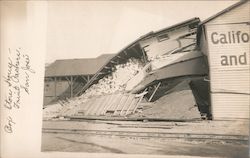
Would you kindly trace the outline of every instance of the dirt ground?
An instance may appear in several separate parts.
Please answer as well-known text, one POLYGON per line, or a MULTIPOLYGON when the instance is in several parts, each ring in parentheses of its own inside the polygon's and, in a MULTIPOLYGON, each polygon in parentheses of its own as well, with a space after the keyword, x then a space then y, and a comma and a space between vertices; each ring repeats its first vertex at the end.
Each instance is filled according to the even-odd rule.
POLYGON ((248 158, 248 143, 249 123, 247 120, 225 121, 206 121, 184 122, 149 122, 127 121, 100 121, 96 120, 88 121, 44 121, 43 125, 42 146, 42 151, 48 152, 51 151, 79 152, 98 153, 142 154, 176 155, 198 156, 211 157, 248 158), (147 137, 125 136, 89 134, 75 132, 79 130, 123 131, 125 132, 130 131, 136 132, 163 133, 170 136, 179 136, 179 134, 185 134, 185 137, 175 138, 147 137), (52 133, 46 132, 46 129, 53 129, 61 131, 68 130, 74 131, 69 133, 58 132, 52 133), (186 139, 186 135, 190 138, 195 137, 208 138, 206 139, 186 139), (222 140, 217 138, 221 137, 225 138, 222 140))

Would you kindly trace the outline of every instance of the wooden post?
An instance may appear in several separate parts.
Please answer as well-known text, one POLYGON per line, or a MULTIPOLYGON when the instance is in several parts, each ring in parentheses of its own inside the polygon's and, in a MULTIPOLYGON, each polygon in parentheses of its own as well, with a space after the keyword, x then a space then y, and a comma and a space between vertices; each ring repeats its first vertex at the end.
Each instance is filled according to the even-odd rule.
POLYGON ((133 102, 133 98, 132 98, 133 96, 132 95, 128 95, 128 97, 127 97, 126 102, 124 102, 121 110, 119 115, 122 116, 122 114, 124 110, 127 105, 127 102, 129 106, 131 102, 129 102, 131 97, 133 102), (131 96, 132 96, 132 97, 131 96))
POLYGON ((54 93, 56 100, 57 98, 57 86, 56 88, 57 84, 57 78, 55 76, 54 81, 54 85, 55 83, 54 88, 54 89, 55 95, 54 93))
POLYGON ((116 105, 115 110, 113 115, 116 115, 117 113, 118 108, 119 109, 121 102, 122 104, 122 100, 125 96, 126 98, 126 95, 120 94, 118 94, 118 97, 121 97, 118 104, 116 105))
MULTIPOLYGON (((134 108, 132 113, 135 113, 136 110, 140 104, 145 94, 143 95, 142 95, 134 108)), ((147 88, 145 88, 143 92, 143 93, 147 91, 147 88)))
POLYGON ((149 99, 149 103, 150 102, 158 89, 161 84, 161 83, 160 81, 152 94, 149 99))
POLYGON ((147 60, 144 49, 142 49, 142 52, 145 65, 147 62, 147 60))
POLYGON ((81 78, 87 83, 89 80, 89 78, 86 79, 84 75, 82 75, 81 78))
POLYGON ((70 91, 71 89, 70 97, 73 97, 73 76, 70 76, 70 91))
POLYGON ((129 107, 128 107, 126 112, 125 113, 125 117, 129 112, 129 111, 135 100, 135 99, 134 97, 129 105, 129 107))
POLYGON ((137 48, 133 47, 131 48, 133 52, 139 56, 140 56, 140 53, 135 49, 137 48))
POLYGON ((102 110, 100 114, 103 115, 105 115, 106 111, 108 108, 106 107, 109 107, 109 104, 110 106, 113 99, 113 94, 110 94, 108 97, 107 101, 104 105, 103 112, 102 110))
POLYGON ((128 54, 126 50, 123 51, 126 56, 128 55, 128 54))

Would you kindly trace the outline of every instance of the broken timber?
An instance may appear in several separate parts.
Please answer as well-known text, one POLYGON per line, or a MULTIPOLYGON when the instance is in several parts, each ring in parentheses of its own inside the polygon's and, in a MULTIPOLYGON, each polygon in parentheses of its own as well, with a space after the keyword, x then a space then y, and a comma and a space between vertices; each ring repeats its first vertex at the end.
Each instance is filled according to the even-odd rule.
POLYGON ((81 104, 78 110, 76 111, 75 116, 106 116, 104 115, 111 116, 125 116, 134 113, 138 107, 143 97, 146 93, 138 97, 136 94, 126 93, 120 93, 116 94, 104 95, 101 96, 90 98, 85 102, 81 104))
POLYGON ((153 92, 148 101, 150 102, 153 98, 156 92, 160 86, 161 84, 161 82, 159 82, 157 86, 155 88, 153 92))

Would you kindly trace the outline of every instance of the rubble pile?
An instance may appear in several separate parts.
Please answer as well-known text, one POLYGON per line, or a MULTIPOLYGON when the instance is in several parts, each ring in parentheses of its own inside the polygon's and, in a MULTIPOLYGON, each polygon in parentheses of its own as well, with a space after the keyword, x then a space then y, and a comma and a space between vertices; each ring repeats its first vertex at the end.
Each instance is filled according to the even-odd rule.
POLYGON ((43 111, 43 119, 45 120, 53 118, 58 116, 63 108, 63 106, 61 104, 57 103, 55 104, 53 104, 46 107, 43 111))
POLYGON ((74 98, 73 98, 69 100, 68 101, 63 107, 58 114, 58 117, 73 116, 78 113, 78 112, 80 109, 82 105, 85 105, 83 104, 89 100, 87 99, 82 99, 78 97, 74 98))
POLYGON ((44 109, 44 118, 47 119, 63 116, 72 116, 77 113, 78 110, 80 106, 84 105, 84 103, 88 101, 91 97, 120 92, 124 91, 126 86, 127 82, 132 78, 143 68, 143 63, 139 60, 134 58, 130 58, 126 63, 117 65, 112 69, 114 69, 111 75, 106 76, 98 81, 98 83, 94 84, 90 87, 79 97, 69 99, 65 101, 60 101, 56 104, 51 105, 44 109))
POLYGON ((88 88, 82 96, 79 97, 84 98, 88 98, 93 96, 97 96, 105 94, 110 94, 112 93, 124 91, 126 87, 127 82, 131 79, 141 70, 142 70, 143 66, 142 62, 139 60, 134 58, 130 58, 126 63, 117 65, 114 68, 114 69, 113 73, 99 80, 98 83, 95 84, 88 88))

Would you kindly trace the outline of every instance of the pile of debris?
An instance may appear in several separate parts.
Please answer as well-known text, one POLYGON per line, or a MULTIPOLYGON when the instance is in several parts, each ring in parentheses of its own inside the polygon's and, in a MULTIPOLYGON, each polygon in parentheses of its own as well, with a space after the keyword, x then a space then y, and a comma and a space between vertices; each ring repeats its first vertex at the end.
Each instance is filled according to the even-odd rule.
POLYGON ((126 63, 117 65, 113 68, 114 70, 111 75, 106 76, 98 81, 98 83, 94 84, 85 91, 80 97, 81 98, 88 98, 94 96, 99 96, 105 94, 111 94, 116 92, 120 92, 124 91, 126 86, 127 82, 135 76, 143 67, 143 63, 139 60, 134 58, 130 58, 126 63))
POLYGON ((76 114, 77 114, 78 110, 82 108, 86 105, 85 104, 91 100, 91 98, 105 95, 124 92, 127 82, 131 79, 143 68, 143 64, 141 60, 133 58, 129 58, 127 62, 122 64, 116 65, 113 69, 113 70, 112 74, 106 76, 98 81, 98 83, 94 84, 85 91, 81 96, 69 99, 63 100, 65 101, 60 101, 56 104, 51 105, 44 109, 44 118, 48 118, 46 119, 62 116, 72 116, 76 114))
POLYGON ((63 108, 63 106, 61 104, 57 103, 55 104, 53 104, 46 107, 43 111, 43 119, 45 120, 49 120, 49 119, 57 117, 60 113, 63 108))
MULTIPOLYGON (((186 76, 204 76, 207 72, 206 66, 201 52, 196 47, 196 34, 198 25, 200 21, 198 17, 191 19, 160 31, 149 33, 135 44, 128 47, 122 51, 98 72, 98 74, 106 74, 102 79, 99 75, 95 75, 84 88, 84 92, 81 96, 69 99, 64 102, 60 102, 61 108, 56 108, 52 113, 46 112, 50 116, 72 116, 78 113, 84 116, 124 116, 129 117, 132 115, 139 117, 179 118, 187 119, 199 117, 199 110, 201 109, 206 112, 208 103, 201 101, 199 109, 194 106, 196 100, 200 95, 194 97, 193 93, 200 93, 199 88, 195 84, 191 90, 189 86, 190 81, 186 76), (146 99, 147 106, 140 103, 146 99), (185 82, 177 79, 184 77, 185 82), (107 74, 107 69, 111 69, 111 73, 107 74), (115 63, 121 63, 114 66, 109 67, 115 63), (156 94, 162 93, 162 96, 156 94)), ((203 90, 202 93, 208 90, 203 90)))

